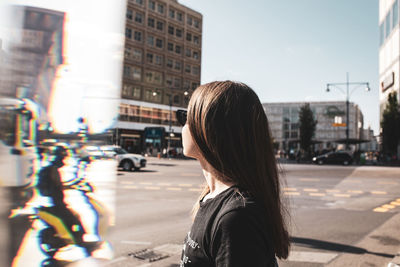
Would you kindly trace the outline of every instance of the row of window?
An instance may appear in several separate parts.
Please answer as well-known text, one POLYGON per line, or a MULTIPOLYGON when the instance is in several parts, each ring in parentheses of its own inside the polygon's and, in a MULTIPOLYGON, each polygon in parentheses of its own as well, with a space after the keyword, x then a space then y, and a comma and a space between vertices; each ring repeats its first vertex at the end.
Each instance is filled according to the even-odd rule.
POLYGON ((380 45, 382 45, 387 37, 389 36, 392 31, 399 23, 399 9, 398 0, 395 0, 391 8, 388 12, 385 18, 380 25, 380 45))
MULTIPOLYGON (((142 42, 143 40, 143 33, 142 31, 134 30, 126 26, 125 33, 126 38, 137 41, 138 42, 142 42)), ((148 35, 147 38, 147 45, 152 46, 150 47, 164 48, 164 40, 160 38, 156 37, 152 35, 148 35)), ((191 37, 190 39, 194 41, 193 42, 194 44, 199 45, 200 43, 199 36, 195 35, 197 36, 193 36, 193 40, 191 37)), ((175 52, 178 54, 181 54, 182 48, 180 45, 177 52, 175 48, 175 52)), ((171 50, 170 49, 170 43, 168 43, 168 51, 173 51, 171 50)), ((171 43, 172 47, 173 47, 176 46, 171 43)))
MULTIPOLYGON (((151 0, 149 0, 147 5, 149 9, 160 14, 164 15, 166 8, 164 4, 151 0)), ((174 19, 180 22, 183 22, 183 16, 184 18, 183 12, 177 10, 173 8, 168 9, 168 14, 169 18, 174 19)), ((187 25, 191 26, 198 29, 200 28, 200 21, 196 18, 189 15, 186 16, 186 21, 187 25)), ((130 0, 135 4, 137 4, 141 6, 144 6, 144 1, 142 0, 130 0)))
MULTIPOLYGON (((137 99, 142 99, 142 95, 145 101, 169 104, 170 97, 173 104, 181 104, 182 98, 187 104, 189 97, 184 95, 183 92, 178 94, 179 93, 172 94, 165 92, 164 97, 161 89, 155 88, 154 89, 146 88, 144 90, 139 86, 128 84, 124 84, 122 88, 121 96, 124 98, 137 99)), ((134 115, 134 111, 133 113, 127 109, 123 109, 122 110, 120 106, 120 114, 125 115, 134 115)), ((123 104, 121 105, 126 107, 129 105, 123 104)))
MULTIPOLYGON (((143 54, 142 50, 137 48, 125 47, 125 58, 133 60, 137 62, 142 62, 143 54)), ((154 65, 163 66, 164 56, 151 52, 146 52, 146 62, 154 65)), ((167 58, 166 63, 166 67, 178 71, 182 71, 182 61, 169 58, 167 58)), ((190 64, 186 64, 185 69, 185 73, 190 73, 194 75, 198 75, 200 66, 191 66, 190 64)), ((197 59, 198 57, 198 52, 193 50, 193 57, 197 59)), ((191 55, 191 49, 187 50, 187 54, 191 55)))
MULTIPOLYGON (((138 81, 142 81, 142 68, 134 66, 124 65, 123 73, 124 77, 138 81)), ((145 82, 157 85, 163 85, 163 76, 162 72, 148 70, 145 71, 144 80, 145 82)), ((181 88, 182 83, 181 78, 174 76, 170 75, 166 75, 165 80, 165 84, 171 87, 181 88)), ((199 66, 185 65, 185 72, 190 73, 194 75, 199 75, 200 71, 199 66)), ((193 86, 194 82, 190 83, 191 82, 184 82, 183 88, 188 89, 194 89, 198 86, 197 83, 193 86)), ((171 59, 167 59, 168 62, 171 59)))

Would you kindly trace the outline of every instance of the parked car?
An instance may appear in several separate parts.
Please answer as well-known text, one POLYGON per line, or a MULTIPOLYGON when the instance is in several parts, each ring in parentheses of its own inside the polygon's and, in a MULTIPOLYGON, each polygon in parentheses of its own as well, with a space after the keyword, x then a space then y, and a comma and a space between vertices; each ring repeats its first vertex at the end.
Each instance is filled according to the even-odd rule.
POLYGON ((111 145, 109 146, 102 146, 100 147, 102 151, 106 154, 115 153, 115 156, 118 161, 118 167, 120 167, 125 171, 131 171, 133 167, 134 170, 138 170, 146 166, 147 161, 146 161, 145 157, 139 154, 128 153, 126 150, 118 146, 111 145))
POLYGON ((352 163, 353 159, 351 155, 346 152, 342 151, 338 151, 340 152, 330 152, 313 158, 313 163, 320 164, 318 165, 327 164, 339 164, 348 165, 352 163))
POLYGON ((129 153, 124 149, 118 146, 110 145, 103 145, 101 146, 89 146, 85 147, 85 152, 90 159, 110 158, 114 158, 118 160, 118 167, 119 167, 126 171, 130 171, 133 169, 138 170, 146 166, 147 161, 142 155, 129 153))

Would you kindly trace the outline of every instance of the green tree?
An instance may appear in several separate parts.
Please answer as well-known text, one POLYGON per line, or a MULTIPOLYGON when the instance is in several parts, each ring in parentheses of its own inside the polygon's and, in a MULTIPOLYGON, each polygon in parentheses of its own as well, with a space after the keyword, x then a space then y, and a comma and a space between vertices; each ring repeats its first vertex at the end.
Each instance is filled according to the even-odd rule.
POLYGON ((299 124, 300 132, 300 145, 301 149, 305 151, 308 158, 311 154, 312 139, 315 134, 315 133, 317 122, 314 118, 314 115, 310 107, 310 103, 305 103, 301 108, 299 114, 299 124))
POLYGON ((381 123, 382 133, 382 138, 383 152, 387 153, 391 155, 397 155, 397 150, 398 144, 400 137, 400 116, 399 109, 396 92, 393 92, 388 95, 388 99, 384 110, 381 123))

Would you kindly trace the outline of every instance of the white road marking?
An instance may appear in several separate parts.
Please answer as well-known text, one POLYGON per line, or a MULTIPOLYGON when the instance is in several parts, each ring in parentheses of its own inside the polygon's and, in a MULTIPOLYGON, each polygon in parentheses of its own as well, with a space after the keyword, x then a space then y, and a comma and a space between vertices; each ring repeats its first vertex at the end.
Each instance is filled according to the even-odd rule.
POLYGON ((303 191, 308 192, 318 192, 318 189, 310 188, 304 188, 303 191))
POLYGON ((371 191, 371 194, 379 195, 383 195, 387 194, 387 192, 381 191, 371 191))
POLYGON ((168 187, 167 190, 174 191, 180 191, 183 189, 176 187, 168 187))
POLYGON ((298 192, 284 192, 284 195, 300 195, 300 193, 298 192))
POLYGON ((191 184, 180 184, 177 186, 186 187, 190 187, 193 185, 191 184))
POLYGON ((326 196, 326 194, 324 193, 309 193, 310 196, 320 196, 318 197, 326 196))
POLYGON ((339 254, 332 253, 312 252, 291 251, 287 260, 289 261, 302 262, 323 263, 327 263, 336 257, 339 254))
POLYGON ((118 262, 120 262, 128 259, 126 258, 128 257, 120 257, 113 260, 109 261, 108 262, 101 265, 102 266, 110 266, 118 262))

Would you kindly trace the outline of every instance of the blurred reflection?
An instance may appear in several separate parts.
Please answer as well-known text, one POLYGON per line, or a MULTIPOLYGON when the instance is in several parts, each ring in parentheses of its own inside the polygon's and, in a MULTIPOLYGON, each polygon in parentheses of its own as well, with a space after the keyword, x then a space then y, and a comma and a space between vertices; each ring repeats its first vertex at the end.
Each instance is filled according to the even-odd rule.
POLYGON ((0 211, 0 225, 1 249, 0 266, 59 266, 89 258, 108 260, 112 258, 112 249, 106 238, 107 231, 114 223, 114 187, 117 163, 114 158, 107 155, 92 157, 85 147, 110 143, 109 131, 116 121, 119 96, 120 71, 122 63, 124 1, 114 1, 111 8, 108 1, 96 1, 95 14, 104 20, 99 23, 88 16, 85 2, 69 4, 64 1, 31 1, 27 4, 0 7, 0 178, 0 199, 5 200, 0 211), (102 45, 93 45, 90 41, 100 33, 105 39, 102 45), (81 29, 95 25, 101 27, 91 34, 81 29), (94 62, 92 58, 104 55, 94 62), (32 6, 39 2, 42 7, 32 6), (46 9, 46 3, 52 6, 46 9))

